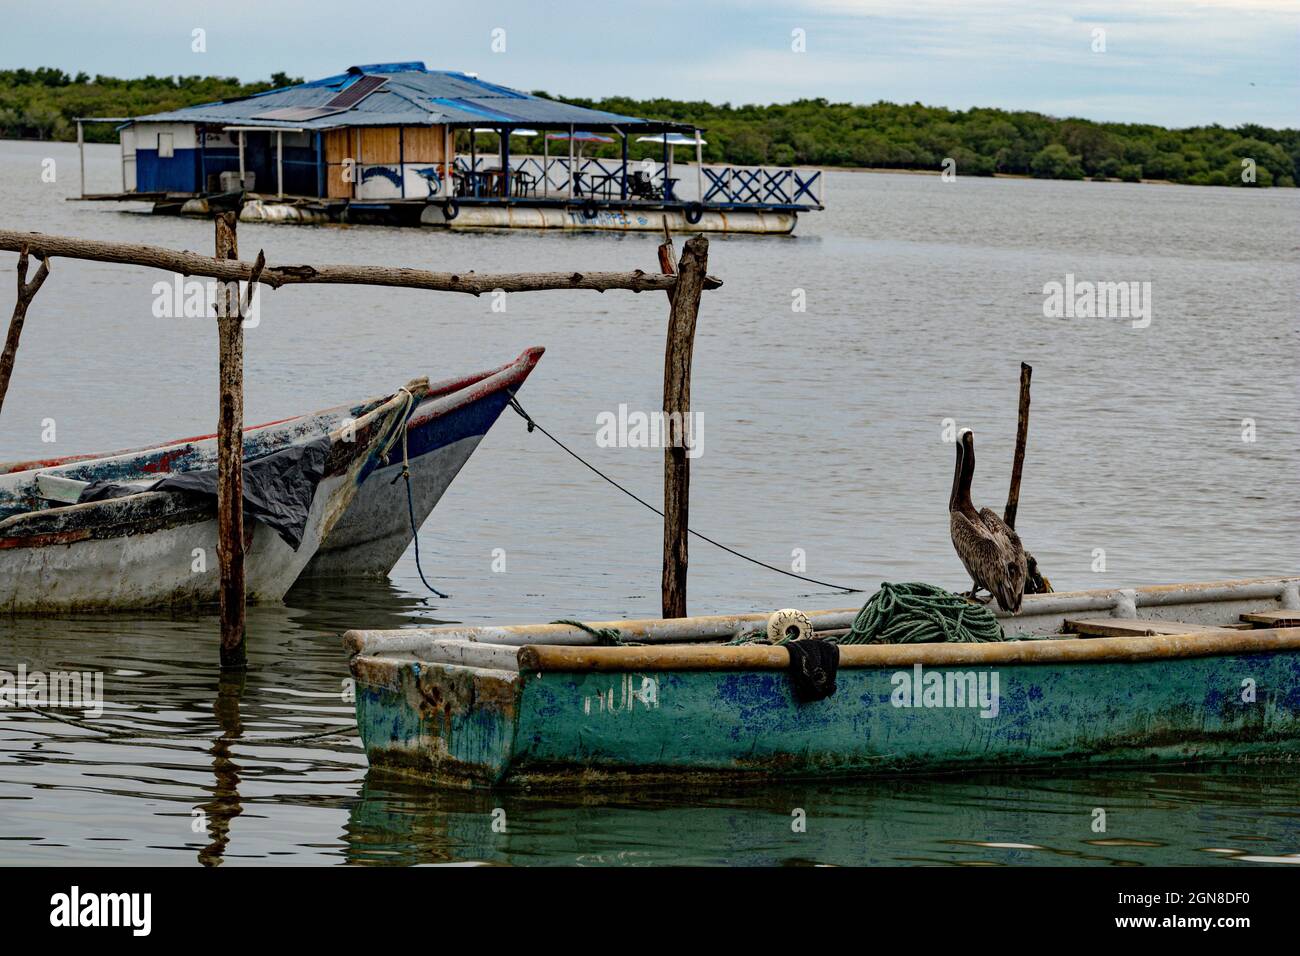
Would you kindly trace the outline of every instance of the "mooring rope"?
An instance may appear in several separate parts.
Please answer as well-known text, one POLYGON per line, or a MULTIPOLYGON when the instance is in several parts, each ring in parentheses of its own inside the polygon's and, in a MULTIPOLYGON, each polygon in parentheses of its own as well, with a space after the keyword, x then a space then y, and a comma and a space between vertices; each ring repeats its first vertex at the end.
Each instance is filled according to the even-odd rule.
POLYGON ((288 743, 346 735, 357 730, 357 724, 342 725, 325 731, 305 734, 271 737, 257 737, 193 734, 161 732, 152 733, 119 728, 108 729, 28 704, 23 706, 28 710, 43 717, 102 735, 106 739, 159 740, 173 740, 208 743, 220 742, 261 743, 288 743))
POLYGON ((403 403, 400 431, 395 430, 379 451, 378 458, 387 459, 389 453, 400 435, 405 446, 406 438, 406 423, 415 400, 412 392, 405 386, 398 388, 398 393, 405 393, 406 397, 403 403))
MULTIPOLYGON (((600 470, 580 456, 533 419, 522 407, 512 393, 508 404, 525 420, 529 433, 536 429, 585 467, 602 479, 662 518, 663 512, 600 470)), ((687 528, 688 533, 722 550, 751 563, 786 576, 810 583, 848 593, 862 593, 862 589, 848 587, 814 579, 771 565, 729 547, 693 529, 687 528)))
MULTIPOLYGON (((409 519, 414 547, 416 567, 420 580, 427 589, 441 599, 449 599, 450 595, 442 592, 432 586, 427 580, 422 569, 418 533, 414 510, 409 463, 407 425, 405 413, 401 425, 402 459, 402 470, 399 476, 393 479, 394 484, 399 478, 405 480, 409 519)), ((404 386, 401 390, 408 394, 407 409, 414 401, 414 396, 404 386)), ((391 447, 391 442, 383 454, 391 447)))
POLYGON ((585 632, 595 638, 598 646, 642 646, 635 642, 627 642, 622 639, 622 633, 620 629, 612 627, 600 628, 595 628, 580 621, 568 619, 561 619, 550 622, 554 624, 561 624, 575 627, 585 632))

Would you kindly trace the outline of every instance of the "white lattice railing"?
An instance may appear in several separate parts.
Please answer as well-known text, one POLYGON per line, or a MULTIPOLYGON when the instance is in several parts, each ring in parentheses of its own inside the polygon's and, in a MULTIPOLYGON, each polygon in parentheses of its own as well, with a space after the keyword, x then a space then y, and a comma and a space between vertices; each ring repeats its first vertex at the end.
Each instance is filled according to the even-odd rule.
MULTIPOLYGON (((576 157, 571 171, 568 156, 552 157, 516 155, 510 157, 511 191, 513 196, 542 198, 591 197, 605 200, 640 199, 742 205, 823 205, 824 178, 821 170, 786 167, 678 164, 667 165, 649 160, 628 161, 625 193, 621 158, 576 157)), ((475 158, 479 195, 493 194, 489 185, 500 171, 500 159, 490 155, 475 158)), ((454 163, 466 181, 466 191, 472 190, 469 157, 459 155, 454 163)))

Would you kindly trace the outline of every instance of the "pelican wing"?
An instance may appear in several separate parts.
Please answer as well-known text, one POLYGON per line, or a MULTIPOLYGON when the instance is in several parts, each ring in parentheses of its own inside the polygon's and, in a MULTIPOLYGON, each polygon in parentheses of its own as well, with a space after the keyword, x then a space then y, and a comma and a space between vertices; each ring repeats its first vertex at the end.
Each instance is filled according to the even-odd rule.
POLYGON ((1006 537, 1016 550, 1023 550, 1019 535, 1009 526, 992 509, 985 507, 978 512, 981 521, 993 535, 1006 537))
POLYGON ((1005 563, 1003 551, 998 542, 984 524, 959 511, 950 511, 950 532, 954 548, 975 585, 994 592, 993 583, 1003 575, 1002 569, 1005 563))
POLYGON ((997 595, 999 606, 1008 611, 1017 612, 1020 608, 1028 571, 1025 553, 1019 535, 994 512, 986 507, 979 512, 980 521, 998 547, 1000 553, 1001 567, 996 578, 997 586, 989 588, 997 595))

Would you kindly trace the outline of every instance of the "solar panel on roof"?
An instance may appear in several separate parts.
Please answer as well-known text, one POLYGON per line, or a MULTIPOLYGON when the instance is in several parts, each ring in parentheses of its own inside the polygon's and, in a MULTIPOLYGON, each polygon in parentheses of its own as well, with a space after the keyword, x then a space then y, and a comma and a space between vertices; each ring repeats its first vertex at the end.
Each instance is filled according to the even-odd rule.
POLYGON ((349 109, 387 82, 387 77, 364 75, 342 92, 334 97, 325 105, 340 109, 349 109))

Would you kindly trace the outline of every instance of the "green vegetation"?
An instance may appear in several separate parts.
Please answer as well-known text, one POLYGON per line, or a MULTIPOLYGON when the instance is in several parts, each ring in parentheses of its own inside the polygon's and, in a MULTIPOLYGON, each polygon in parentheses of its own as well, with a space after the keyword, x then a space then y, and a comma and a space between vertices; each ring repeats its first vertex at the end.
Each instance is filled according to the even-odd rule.
POLYGON ((1300 130, 1247 125, 1234 129, 1212 126, 1173 130, 1151 125, 1104 123, 987 108, 958 111, 916 103, 903 105, 880 102, 867 106, 811 100, 768 106, 717 106, 702 102, 608 98, 597 100, 568 99, 575 104, 631 115, 693 123, 706 129, 705 161, 756 164, 871 167, 940 171, 946 157, 955 160, 959 175, 1015 174, 1064 179, 1168 180, 1197 185, 1295 186, 1300 177, 1300 130), (1242 182, 1243 159, 1255 160, 1255 183, 1242 182))
MULTIPOLYGON (((92 78, 83 72, 73 76, 53 68, 0 70, 0 138, 22 138, 44 140, 76 140, 74 119, 79 116, 125 117, 165 111, 205 102, 248 95, 303 81, 278 72, 267 82, 245 84, 235 78, 190 76, 123 79, 99 75, 92 78)), ((87 124, 85 131, 87 141, 118 142, 118 134, 111 124, 87 124)))
MULTIPOLYGON (((959 111, 914 104, 853 105, 817 99, 770 106, 719 106, 703 102, 611 97, 598 100, 567 99, 576 104, 625 114, 696 124, 706 129, 705 161, 744 164, 835 166, 940 170, 946 158, 954 159, 960 175, 1013 174, 1062 179, 1168 180, 1197 185, 1295 186, 1300 177, 1300 130, 1247 125, 1232 129, 1216 126, 1173 130, 1151 125, 1106 123, 984 108, 959 111), (1254 182, 1243 182, 1243 160, 1255 161, 1254 182)), ((43 69, 0 71, 0 136, 67 140, 75 138, 74 117, 139 115, 254 93, 301 81, 277 72, 268 82, 245 84, 231 77, 147 77, 129 80, 43 69)), ((112 143, 117 135, 110 125, 87 126, 87 139, 112 143)), ((632 157, 658 157, 659 147, 633 143, 632 157)), ((618 155, 617 144, 585 148, 586 155, 618 155)), ((541 139, 516 141, 514 148, 541 152, 541 139)), ((481 145, 490 149, 492 137, 485 137, 481 145)))

